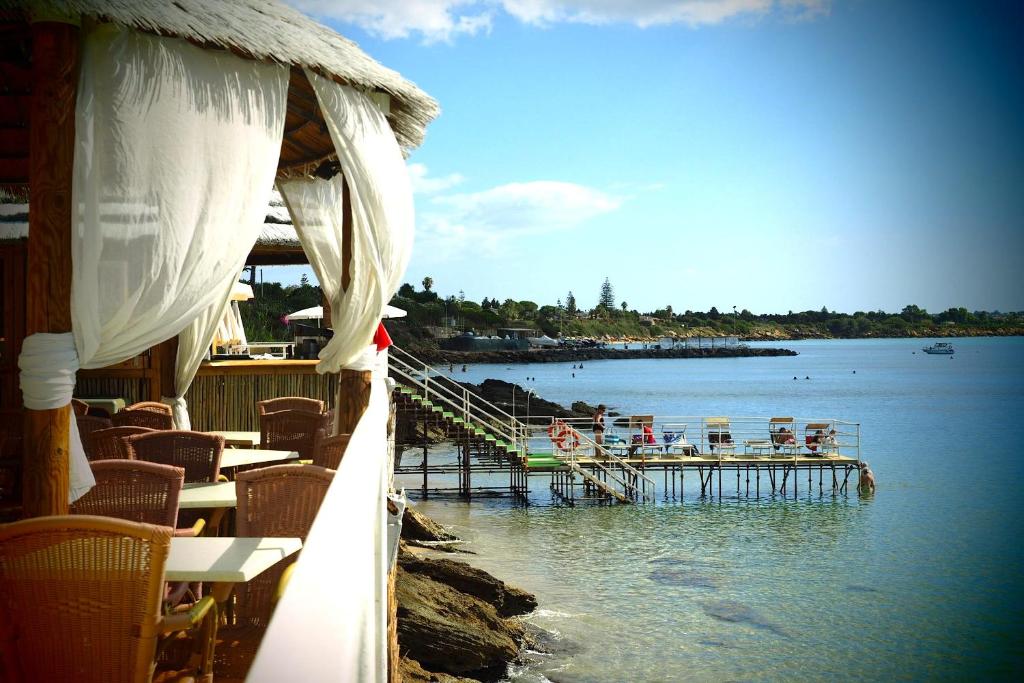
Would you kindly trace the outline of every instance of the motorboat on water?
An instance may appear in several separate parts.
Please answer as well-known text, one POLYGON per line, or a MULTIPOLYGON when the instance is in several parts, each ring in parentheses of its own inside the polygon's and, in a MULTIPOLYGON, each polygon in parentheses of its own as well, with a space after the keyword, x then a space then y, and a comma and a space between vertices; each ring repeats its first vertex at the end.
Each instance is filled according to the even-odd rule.
POLYGON ((931 354, 948 355, 954 354, 955 351, 951 343, 941 342, 937 342, 922 349, 925 353, 931 354))

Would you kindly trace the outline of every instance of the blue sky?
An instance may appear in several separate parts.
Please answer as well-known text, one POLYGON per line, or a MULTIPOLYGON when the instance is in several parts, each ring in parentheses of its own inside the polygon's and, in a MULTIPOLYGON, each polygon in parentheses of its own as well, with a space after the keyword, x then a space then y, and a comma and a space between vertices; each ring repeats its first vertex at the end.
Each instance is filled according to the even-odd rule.
POLYGON ((869 0, 704 0, 291 0, 293 4, 353 39, 372 56, 417 83, 439 101, 443 111, 409 161, 416 191, 417 241, 406 279, 417 284, 429 274, 439 293, 553 302, 572 290, 582 308, 594 305, 605 276, 632 309, 749 309, 756 313, 812 309, 893 311, 913 302, 935 312, 949 308, 1023 310, 1024 294, 1024 11, 1018 2, 925 2, 869 0))

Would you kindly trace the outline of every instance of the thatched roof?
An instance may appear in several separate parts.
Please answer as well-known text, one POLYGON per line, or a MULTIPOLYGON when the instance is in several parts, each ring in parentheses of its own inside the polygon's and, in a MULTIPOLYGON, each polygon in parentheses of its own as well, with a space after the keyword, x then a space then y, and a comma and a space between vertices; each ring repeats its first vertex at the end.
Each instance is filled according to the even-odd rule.
POLYGON ((179 37, 206 47, 228 49, 242 56, 306 68, 365 91, 388 94, 391 99, 388 118, 399 142, 407 150, 422 143, 426 126, 440 112, 437 103, 414 84, 372 59, 351 41, 277 0, 104 0, 0 0, 0 19, 13 20, 18 13, 24 18, 30 9, 76 14, 102 21, 112 22, 154 34, 179 37))

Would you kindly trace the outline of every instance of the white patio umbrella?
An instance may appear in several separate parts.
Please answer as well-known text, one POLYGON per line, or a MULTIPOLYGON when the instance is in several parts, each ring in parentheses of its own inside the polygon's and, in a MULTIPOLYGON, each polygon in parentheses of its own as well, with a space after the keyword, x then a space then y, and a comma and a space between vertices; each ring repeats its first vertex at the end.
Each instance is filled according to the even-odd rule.
MULTIPOLYGON (((323 306, 314 306, 287 315, 288 321, 301 320, 322 320, 324 316, 323 306)), ((391 319, 404 317, 407 315, 407 311, 386 304, 381 316, 382 319, 391 319)))

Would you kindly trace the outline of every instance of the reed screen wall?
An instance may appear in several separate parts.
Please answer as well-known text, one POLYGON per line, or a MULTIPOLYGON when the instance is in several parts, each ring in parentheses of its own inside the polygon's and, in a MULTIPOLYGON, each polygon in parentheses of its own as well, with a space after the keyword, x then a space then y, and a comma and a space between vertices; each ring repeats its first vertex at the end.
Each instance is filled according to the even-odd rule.
POLYGON ((256 402, 267 399, 288 396, 321 399, 330 408, 334 407, 337 385, 337 375, 321 375, 314 372, 299 374, 257 374, 197 375, 186 395, 193 430, 199 431, 220 430, 245 431, 259 431, 259 423, 256 402))

